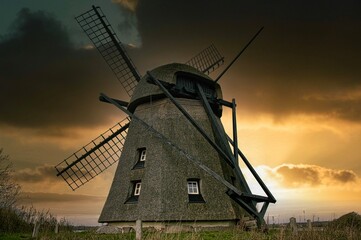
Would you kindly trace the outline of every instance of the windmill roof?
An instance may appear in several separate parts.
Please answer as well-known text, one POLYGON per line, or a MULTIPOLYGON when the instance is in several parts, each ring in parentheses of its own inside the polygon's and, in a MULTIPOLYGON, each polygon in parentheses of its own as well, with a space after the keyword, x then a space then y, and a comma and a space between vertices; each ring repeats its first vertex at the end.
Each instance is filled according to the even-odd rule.
MULTIPOLYGON (((218 95, 221 96, 220 86, 212 79, 207 75, 201 72, 195 68, 191 66, 185 64, 177 63, 173 63, 169 64, 163 65, 149 71, 153 76, 159 80, 172 84, 176 84, 177 74, 184 73, 196 76, 196 78, 191 78, 196 81, 196 79, 200 81, 215 85, 217 90, 218 95)), ((133 112, 137 106, 145 101, 149 101, 150 99, 154 100, 164 98, 164 95, 162 91, 157 85, 149 83, 147 80, 150 77, 147 73, 139 82, 136 87, 133 93, 128 109, 133 112)))
POLYGON ((185 64, 179 63, 170 63, 172 64, 168 64, 157 67, 149 72, 153 75, 161 80, 166 81, 170 83, 176 83, 175 73, 179 72, 186 72, 194 74, 206 79, 213 81, 209 76, 201 72, 195 68, 191 66, 185 64))

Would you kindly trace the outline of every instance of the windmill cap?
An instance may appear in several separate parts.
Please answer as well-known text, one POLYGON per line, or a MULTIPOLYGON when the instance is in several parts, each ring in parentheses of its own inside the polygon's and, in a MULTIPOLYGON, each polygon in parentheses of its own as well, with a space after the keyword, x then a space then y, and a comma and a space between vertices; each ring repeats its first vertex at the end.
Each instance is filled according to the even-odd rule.
MULTIPOLYGON (((214 95, 217 99, 222 99, 222 94, 221 89, 219 84, 217 83, 207 75, 201 72, 195 68, 191 66, 185 64, 175 63, 160 66, 150 71, 149 71, 152 76, 157 79, 175 86, 177 85, 177 80, 180 76, 184 79, 187 79, 188 82, 199 82, 203 87, 203 85, 207 86, 211 89, 213 89, 214 95)), ((128 106, 128 110, 134 112, 137 106, 144 103, 149 102, 151 97, 152 101, 166 97, 161 89, 155 84, 153 84, 148 81, 150 75, 146 74, 139 82, 134 90, 133 95, 130 102, 128 106)), ((179 95, 175 97, 194 98, 191 96, 183 96, 179 95)))

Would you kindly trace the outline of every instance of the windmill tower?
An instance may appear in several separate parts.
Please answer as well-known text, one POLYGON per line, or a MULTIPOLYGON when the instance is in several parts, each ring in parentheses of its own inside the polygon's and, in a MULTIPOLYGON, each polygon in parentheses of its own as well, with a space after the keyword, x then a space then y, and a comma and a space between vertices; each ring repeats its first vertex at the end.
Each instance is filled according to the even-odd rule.
POLYGON ((141 219, 144 226, 151 226, 161 228, 174 224, 190 225, 202 227, 217 226, 232 226, 244 216, 253 217, 261 227, 269 203, 276 203, 275 199, 241 151, 237 147, 236 106, 234 98, 231 103, 223 99, 221 88, 217 82, 221 77, 259 33, 261 29, 216 80, 209 77, 209 73, 223 64, 224 59, 212 44, 185 64, 175 63, 157 67, 141 77, 100 8, 94 6, 91 10, 77 17, 77 21, 99 51, 131 98, 129 102, 113 99, 101 93, 100 100, 112 104, 129 116, 123 120, 56 166, 57 176, 61 176, 73 190, 77 189, 119 160, 114 179, 98 222, 127 227, 133 226, 136 219, 141 219), (266 196, 261 196, 253 194, 244 177, 238 163, 240 156, 263 190, 266 196), (227 135, 220 120, 224 106, 232 109, 233 131, 232 138, 227 135), (257 204, 263 204, 258 211, 257 204))

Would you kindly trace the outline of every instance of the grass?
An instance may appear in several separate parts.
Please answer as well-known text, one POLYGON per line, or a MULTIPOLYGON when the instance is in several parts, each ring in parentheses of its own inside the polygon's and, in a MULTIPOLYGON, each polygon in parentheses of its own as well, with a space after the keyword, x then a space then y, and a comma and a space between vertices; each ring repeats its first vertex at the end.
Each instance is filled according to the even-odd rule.
MULTIPOLYGON (((345 228, 340 229, 336 228, 329 228, 322 231, 321 230, 307 231, 300 231, 296 234, 293 234, 289 231, 278 229, 271 229, 268 233, 264 233, 256 231, 251 231, 247 232, 235 229, 236 230, 213 231, 193 233, 174 233, 152 232, 143 232, 143 240, 211 240, 215 239, 226 240, 361 240, 361 231, 353 229, 345 228)), ((63 232, 58 234, 50 233, 40 233, 37 239, 42 240, 46 240, 51 239, 60 240, 75 239, 80 240, 84 239, 95 240, 111 239, 131 240, 135 239, 135 233, 117 234, 97 234, 93 231, 76 233, 72 232, 63 232)), ((0 239, 20 240, 21 239, 32 239, 30 234, 0 234, 0 239)))

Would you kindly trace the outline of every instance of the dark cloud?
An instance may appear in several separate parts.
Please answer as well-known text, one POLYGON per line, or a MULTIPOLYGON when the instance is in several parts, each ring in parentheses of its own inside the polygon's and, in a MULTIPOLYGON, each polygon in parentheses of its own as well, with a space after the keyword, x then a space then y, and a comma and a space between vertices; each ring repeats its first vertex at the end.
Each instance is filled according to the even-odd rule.
POLYGON ((278 177, 283 186, 289 187, 310 186, 316 187, 322 185, 332 185, 339 184, 356 183, 359 179, 355 172, 348 170, 339 170, 324 168, 319 166, 313 165, 299 165, 285 164, 275 168, 272 173, 274 177, 278 177))
POLYGON ((117 28, 119 35, 123 37, 124 39, 128 39, 128 42, 125 42, 125 44, 131 44, 132 46, 141 47, 142 43, 142 41, 138 31, 138 21, 135 12, 129 9, 125 8, 121 4, 120 11, 122 13, 123 21, 118 24, 117 23, 117 28), (134 42, 129 42, 129 41, 133 41, 134 42))
MULTIPOLYGON (((26 184, 33 183, 31 184, 41 183, 39 184, 50 183, 55 184, 60 182, 63 183, 63 179, 61 176, 57 176, 57 171, 54 166, 46 165, 42 165, 35 168, 28 168, 20 169, 13 173, 14 180, 18 183, 24 185, 22 184, 26 184)), ((84 169, 72 171, 73 174, 72 177, 64 176, 68 181, 75 180, 77 175, 81 181, 85 181, 94 178, 97 174, 93 171, 84 169)), ((63 168, 58 168, 59 172, 63 168)))
POLYGON ((112 2, 117 4, 120 18, 120 22, 113 22, 110 24, 115 24, 118 36, 120 37, 123 44, 130 45, 131 47, 135 47, 140 48, 142 44, 142 40, 138 28, 138 19, 136 14, 136 10, 139 2, 138 0, 112 0, 112 2))
POLYGON ((109 109, 97 100, 99 92, 104 91, 109 92, 110 86, 106 87, 107 82, 114 81, 112 75, 95 49, 89 50, 75 48, 69 38, 66 28, 50 15, 42 11, 32 12, 27 9, 22 9, 18 14, 10 32, 0 40, 0 76, 1 84, 0 107, 1 111, 0 118, 0 124, 4 124, 18 127, 39 128, 45 129, 50 128, 60 129, 66 127, 95 126, 105 121, 109 115, 109 109))
MULTIPOLYGON (((240 108, 253 114, 268 113, 277 118, 286 117, 293 114, 312 114, 353 121, 361 120, 361 86, 361 69, 358 65, 361 61, 361 14, 361 3, 357 1, 331 1, 326 3, 310 1, 269 3, 269 1, 252 2, 234 1, 175 1, 157 0, 153 1, 113 1, 129 6, 124 18, 124 22, 113 23, 122 35, 138 34, 138 27, 142 41, 142 48, 132 53, 138 69, 143 72, 159 65, 174 62, 184 62, 212 42, 223 52, 228 62, 263 24, 266 28, 240 59, 220 81, 227 100, 235 97, 240 108)), ((120 112, 97 101, 98 92, 112 93, 116 90, 107 83, 116 81, 96 50, 77 49, 69 39, 67 29, 49 14, 39 11, 34 13, 23 8, 12 27, 12 31, 0 39, 0 76, 2 93, 0 97, 0 123, 18 127, 41 128, 43 132, 61 133, 61 129, 66 127, 95 126, 104 122, 110 114, 120 112)), ((128 100, 122 91, 118 98, 128 100)))
POLYGON ((266 113, 278 118, 286 117, 293 114, 303 114, 318 115, 359 122, 361 118, 361 95, 350 98, 339 97, 361 90, 361 69, 358 65, 361 61, 361 14, 361 3, 357 1, 330 1, 326 2, 304 1, 280 1, 276 3, 265 1, 250 2, 238 1, 183 1, 173 2, 162 0, 140 2, 137 12, 139 26, 143 41, 143 49, 138 54, 145 58, 152 56, 152 64, 146 66, 153 67, 173 61, 185 61, 199 50, 213 42, 224 54, 228 63, 262 25, 266 27, 261 34, 223 78, 220 82, 226 94, 225 98, 230 99, 236 96, 239 107, 255 114, 266 113))
POLYGON ((77 203, 78 202, 102 202, 104 201, 104 197, 94 196, 89 195, 65 194, 51 193, 29 192, 22 192, 20 198, 20 203, 23 204, 27 204, 46 203, 50 203, 58 202, 62 203, 71 202, 77 203))
POLYGON ((54 167, 55 166, 44 165, 40 166, 39 166, 34 169, 30 169, 26 168, 26 169, 17 170, 14 174, 14 178, 16 182, 23 183, 39 183, 47 181, 53 181, 51 182, 58 181, 62 181, 62 179, 61 178, 56 176, 57 173, 54 167))

